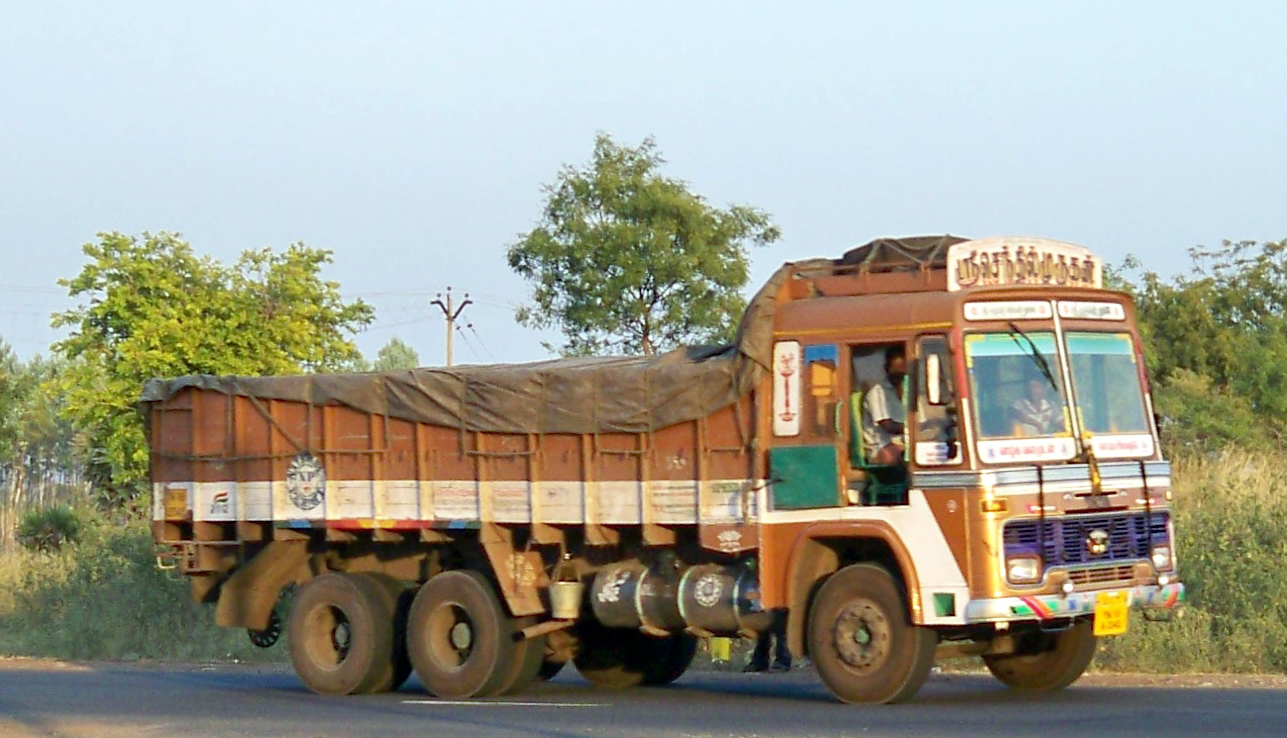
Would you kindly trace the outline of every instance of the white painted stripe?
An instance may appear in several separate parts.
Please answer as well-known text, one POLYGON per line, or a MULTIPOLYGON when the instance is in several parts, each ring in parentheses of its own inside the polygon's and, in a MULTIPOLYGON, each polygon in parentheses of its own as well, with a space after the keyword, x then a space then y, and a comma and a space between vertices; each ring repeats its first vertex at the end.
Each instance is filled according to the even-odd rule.
POLYGON ((888 524, 900 539, 911 557, 922 592, 922 613, 927 624, 963 624, 963 609, 969 592, 963 573, 954 556, 922 490, 913 489, 908 492, 908 504, 904 506, 853 506, 819 509, 764 512, 760 522, 767 524, 817 522, 875 521, 888 524), (952 592, 957 594, 956 616, 940 618, 934 616, 932 592, 952 592))
POLYGON ((541 707, 564 708, 582 708, 605 707, 610 706, 606 703, 551 702, 521 701, 515 701, 501 700, 497 701, 481 700, 445 700, 427 699, 425 700, 402 700, 401 704, 412 705, 441 706, 499 707, 541 707))
POLYGON ((153 520, 164 519, 163 501, 165 488, 182 488, 186 492, 188 510, 199 520, 337 520, 370 519, 413 521, 478 521, 488 512, 496 522, 578 524, 588 523, 635 525, 644 522, 643 508, 648 499, 653 503, 648 521, 672 525, 704 523, 754 523, 763 505, 764 480, 732 479, 707 480, 699 484, 693 480, 615 481, 552 481, 533 485, 519 480, 484 482, 469 479, 424 481, 395 479, 387 480, 328 480, 321 503, 309 511, 301 510, 290 501, 285 481, 217 482, 170 482, 153 484, 153 520), (743 514, 743 497, 749 493, 749 497, 743 514), (221 494, 228 500, 226 509, 221 494))

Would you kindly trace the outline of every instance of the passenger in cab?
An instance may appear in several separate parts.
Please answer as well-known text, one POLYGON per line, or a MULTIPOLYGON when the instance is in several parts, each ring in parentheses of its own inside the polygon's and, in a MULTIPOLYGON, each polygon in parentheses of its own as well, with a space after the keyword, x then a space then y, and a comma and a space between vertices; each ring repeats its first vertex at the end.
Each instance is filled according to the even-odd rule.
POLYGON ((904 454, 902 440, 906 418, 906 411, 902 396, 904 378, 906 374, 906 361, 902 344, 885 350, 885 378, 874 384, 864 397, 862 417, 862 434, 863 446, 871 463, 883 465, 901 464, 904 454))

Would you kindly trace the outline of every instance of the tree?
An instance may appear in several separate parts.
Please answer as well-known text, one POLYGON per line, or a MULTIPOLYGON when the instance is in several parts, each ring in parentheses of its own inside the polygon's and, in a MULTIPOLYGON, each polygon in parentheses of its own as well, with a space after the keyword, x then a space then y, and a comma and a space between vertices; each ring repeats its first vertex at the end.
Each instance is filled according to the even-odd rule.
POLYGON ((715 209, 684 182, 658 173, 664 161, 651 137, 635 148, 619 145, 607 134, 598 134, 588 166, 564 166, 554 183, 544 187, 547 197, 540 223, 507 249, 508 265, 533 285, 532 304, 519 309, 516 316, 521 325, 540 328, 556 326, 567 339, 560 352, 570 356, 616 351, 631 354, 651 354, 688 342, 721 342, 729 340, 746 303, 739 292, 749 279, 748 244, 763 245, 777 240, 781 234, 764 211, 741 205, 715 209))
MULTIPOLYGON (((1173 436, 1187 445, 1217 446, 1231 442, 1257 446, 1282 437, 1287 428, 1287 241, 1263 243, 1225 241, 1220 250, 1190 249, 1191 273, 1168 280, 1146 270, 1138 283, 1125 285, 1134 294, 1149 365, 1156 383, 1157 407, 1171 426, 1185 431, 1173 436)), ((1127 269, 1137 267, 1139 262, 1128 260, 1127 269)))
POLYGON ((390 339, 379 351, 373 366, 374 371, 386 371, 400 369, 412 369, 421 366, 418 354, 413 348, 395 336, 390 339))
POLYGON ((281 253, 267 249, 247 251, 231 267, 198 255, 178 234, 162 233, 137 236, 114 233, 99 234, 99 240, 82 248, 89 261, 76 277, 59 281, 81 305, 54 317, 54 326, 71 328, 70 336, 55 346, 72 361, 57 382, 66 396, 65 415, 84 431, 91 453, 87 463, 90 477, 107 508, 117 506, 137 496, 146 477, 147 453, 142 421, 134 406, 146 379, 197 373, 260 375, 343 369, 361 356, 348 335, 373 320, 372 308, 360 300, 345 302, 339 294, 338 283, 321 279, 321 268, 332 261, 330 252, 296 244, 281 253))
POLYGON ((56 356, 49 360, 38 356, 24 362, 18 359, 4 342, 0 340, 0 548, 9 541, 17 520, 32 505, 41 507, 58 502, 71 504, 77 500, 81 491, 80 445, 74 429, 60 414, 64 398, 51 384, 67 363, 56 356))

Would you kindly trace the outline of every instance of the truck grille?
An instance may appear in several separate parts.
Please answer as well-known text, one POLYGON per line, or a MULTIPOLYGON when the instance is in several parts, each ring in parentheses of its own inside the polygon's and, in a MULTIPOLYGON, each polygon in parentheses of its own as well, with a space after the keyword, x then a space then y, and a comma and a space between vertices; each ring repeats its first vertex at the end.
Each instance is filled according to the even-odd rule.
POLYGON ((1134 565, 1126 564, 1112 566, 1083 569, 1075 569, 1068 572, 1069 580, 1076 585, 1090 585, 1123 582, 1134 580, 1134 565))
POLYGON ((1046 517, 1042 530, 1042 521, 1035 519, 1012 520, 1006 523, 1003 530, 1004 549, 1007 556, 1024 553, 1040 553, 1047 567, 1106 563, 1120 561, 1149 558, 1150 528, 1153 545, 1169 543, 1168 527, 1169 513, 1157 512, 1148 517, 1143 513, 1100 516, 1074 516, 1046 517), (1099 554, 1094 553, 1088 543, 1094 532, 1107 533, 1107 550, 1099 554))

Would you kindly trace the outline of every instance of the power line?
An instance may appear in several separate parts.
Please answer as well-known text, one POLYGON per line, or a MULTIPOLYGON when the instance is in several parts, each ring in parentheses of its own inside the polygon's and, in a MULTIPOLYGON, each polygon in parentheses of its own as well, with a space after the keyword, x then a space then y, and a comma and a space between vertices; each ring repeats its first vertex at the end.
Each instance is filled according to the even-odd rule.
POLYGON ((456 331, 459 332, 462 339, 477 361, 481 362, 482 358, 478 351, 460 326, 456 326, 456 331))
POLYGON ((483 350, 487 354, 488 360, 492 363, 496 363, 496 359, 474 327, 472 323, 468 323, 466 327, 474 334, 483 350))

